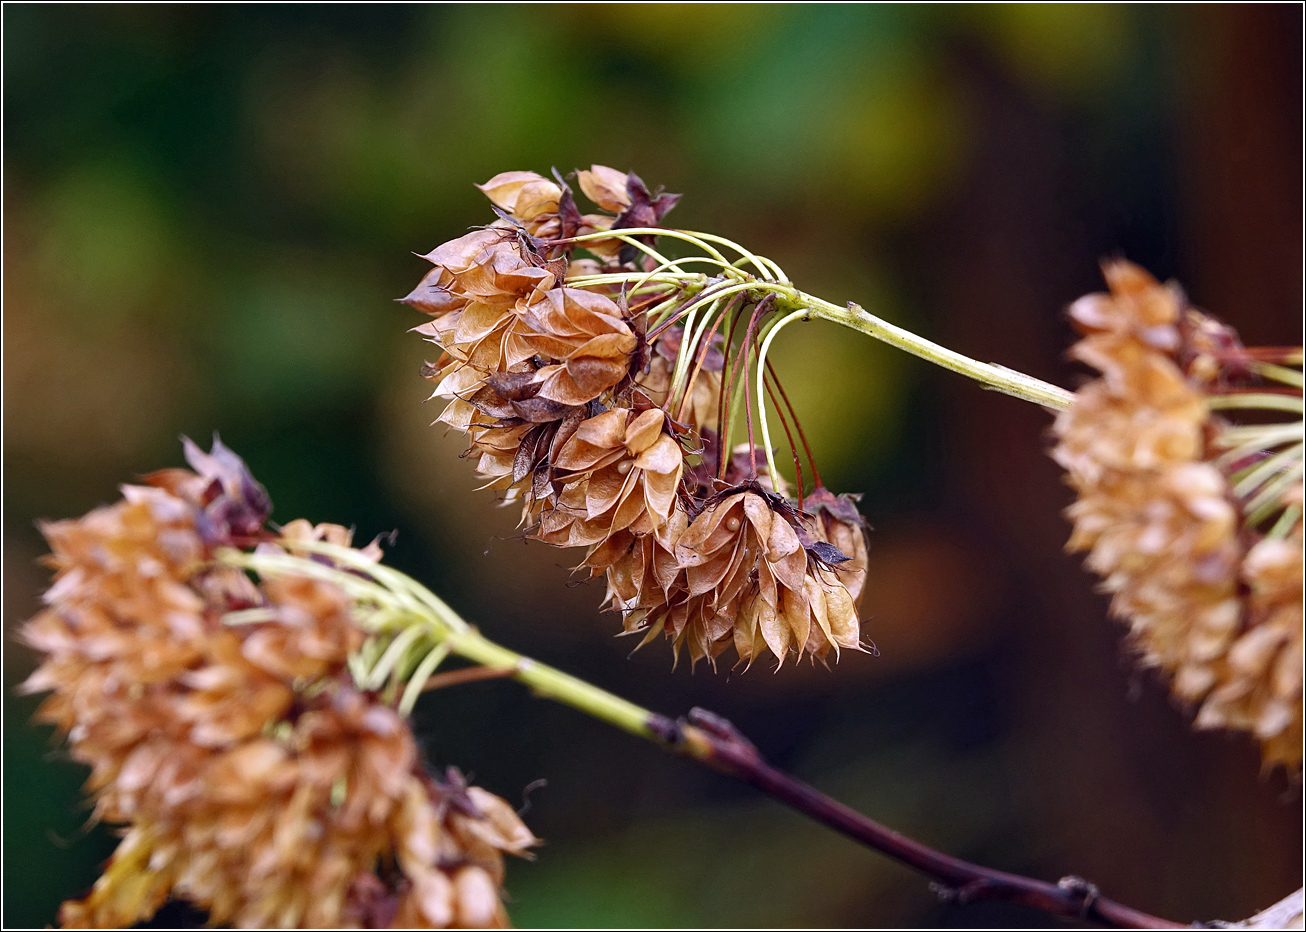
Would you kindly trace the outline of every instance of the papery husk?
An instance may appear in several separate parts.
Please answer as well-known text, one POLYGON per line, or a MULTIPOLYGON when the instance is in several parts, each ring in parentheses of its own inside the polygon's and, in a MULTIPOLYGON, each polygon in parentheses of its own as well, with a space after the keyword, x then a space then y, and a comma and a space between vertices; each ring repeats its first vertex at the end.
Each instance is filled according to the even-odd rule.
POLYGON ((664 431, 665 414, 656 408, 637 413, 632 409, 617 408, 583 421, 551 461, 563 489, 531 536, 559 546, 591 546, 627 529, 636 534, 657 534, 666 526, 676 508, 678 490, 683 469, 683 454, 675 440, 664 431))

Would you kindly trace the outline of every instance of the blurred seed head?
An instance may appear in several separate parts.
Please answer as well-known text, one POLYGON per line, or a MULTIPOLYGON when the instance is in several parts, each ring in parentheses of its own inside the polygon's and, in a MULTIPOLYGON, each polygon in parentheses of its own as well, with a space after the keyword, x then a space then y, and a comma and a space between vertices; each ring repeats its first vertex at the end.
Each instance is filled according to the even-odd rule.
POLYGON ((1234 428, 1212 413, 1211 398, 1253 379, 1253 362, 1231 329, 1189 306, 1177 287, 1161 285, 1138 266, 1119 260, 1103 265, 1110 292, 1082 297, 1070 307, 1071 318, 1085 335, 1070 354, 1100 372, 1056 419, 1053 454, 1079 498, 1067 511, 1075 527, 1066 549, 1089 552, 1085 564, 1102 578, 1102 589, 1112 595, 1112 612, 1127 622, 1142 663, 1168 672, 1175 697, 1196 707, 1196 727, 1247 729, 1260 740, 1266 762, 1300 769, 1302 757, 1302 528, 1299 479, 1300 446, 1270 462, 1273 448, 1284 444, 1282 426, 1234 428), (1256 515, 1257 499, 1265 496, 1273 529, 1256 515), (1248 471, 1267 461, 1270 468, 1253 477, 1248 471), (1229 447, 1248 435, 1252 439, 1229 455, 1229 447))
MULTIPOLYGON (((409 725, 380 694, 361 690, 352 682, 347 663, 365 640, 346 594, 326 581, 294 575, 255 582, 242 571, 212 562, 215 547, 280 548, 262 527, 271 503, 238 456, 217 442, 208 454, 186 441, 187 458, 195 471, 172 469, 150 475, 145 486, 124 486, 122 500, 76 519, 44 524, 56 578, 44 599, 47 607, 21 629, 22 640, 46 656, 22 689, 50 693, 37 714, 67 736, 72 757, 90 767, 95 818, 126 827, 124 839, 88 897, 63 904, 59 920, 67 926, 129 926, 149 918, 171 894, 207 910, 212 923, 272 927, 329 927, 341 925, 500 926, 507 922, 500 899, 503 851, 522 855, 535 840, 505 802, 449 773, 442 782, 424 772, 409 725)), ((295 520, 284 528, 284 539, 351 543, 349 530, 295 520)), ((380 549, 374 544, 360 553, 374 561, 380 549)))

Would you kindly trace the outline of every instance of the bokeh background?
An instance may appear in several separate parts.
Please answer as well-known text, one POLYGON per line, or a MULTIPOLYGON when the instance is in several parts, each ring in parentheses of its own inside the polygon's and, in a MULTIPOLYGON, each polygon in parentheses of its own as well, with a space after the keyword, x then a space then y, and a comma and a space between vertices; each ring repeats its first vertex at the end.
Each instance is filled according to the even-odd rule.
MULTIPOLYGON (((115 498, 117 483, 181 460, 177 437, 222 434, 270 489, 280 521, 299 516, 356 526, 361 538, 398 528, 391 558, 503 642, 674 716, 700 704, 732 718, 774 761, 891 825, 959 856, 1051 879, 1073 871, 1130 904, 1180 920, 1244 917, 1300 884, 1301 786, 1259 770, 1258 752, 1243 738, 1193 733, 1152 676, 1134 672, 1090 576, 1063 550, 1068 493, 1046 454, 1046 414, 827 324, 788 329, 778 356, 832 489, 859 492, 874 530, 864 616, 879 657, 848 656, 833 670, 674 671, 661 644, 630 658, 596 586, 570 580, 567 553, 514 539, 514 517, 477 492, 456 440, 431 427, 414 312, 394 303, 423 273, 422 253, 491 216, 474 184, 502 170, 613 164, 686 196, 670 220, 733 237, 777 259, 806 291, 865 307, 967 353, 1073 386, 1064 304, 1099 285, 1097 260, 1120 253, 1178 281, 1254 343, 1296 343, 1302 307, 1300 6, 97 6, 4 6, 4 923, 45 925, 62 899, 86 890, 114 841, 105 827, 87 828, 78 768, 28 719, 37 701, 12 691, 34 662, 11 638, 47 583, 36 519, 76 515, 115 498)), ((429 756, 514 801, 539 777, 526 819, 548 845, 508 873, 512 915, 519 926, 1042 925, 1042 916, 999 904, 960 909, 939 903, 917 876, 726 781, 501 681, 428 695, 417 713, 429 756)))

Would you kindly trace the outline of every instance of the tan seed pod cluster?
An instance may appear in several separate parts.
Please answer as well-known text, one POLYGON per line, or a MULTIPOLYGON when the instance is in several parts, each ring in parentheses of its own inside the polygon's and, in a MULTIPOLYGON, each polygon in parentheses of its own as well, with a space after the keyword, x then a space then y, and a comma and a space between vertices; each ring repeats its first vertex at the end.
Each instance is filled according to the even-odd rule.
POLYGON ((1169 672, 1176 697, 1197 707, 1197 727, 1246 729, 1261 740, 1266 761, 1299 769, 1302 757, 1302 533, 1299 507, 1267 538, 1248 524, 1249 486, 1234 479, 1259 463, 1291 465, 1287 454, 1272 461, 1269 451, 1245 449, 1228 454, 1230 426, 1212 413, 1211 394, 1248 375, 1248 358, 1230 329, 1190 307, 1177 287, 1160 285, 1141 268, 1120 260, 1103 265, 1110 293, 1085 296, 1070 307, 1070 317, 1085 335, 1070 354, 1100 372, 1056 419, 1054 455, 1079 498, 1067 511, 1075 526, 1067 550, 1088 552, 1085 564, 1102 578, 1102 589, 1112 594, 1112 612, 1128 622, 1143 662, 1169 672))
MULTIPOLYGON (((1302 523, 1298 519, 1286 539, 1261 539, 1250 548, 1243 562, 1242 577, 1250 592, 1246 611, 1253 622, 1240 634, 1215 672, 1212 689, 1201 708, 1197 724, 1202 727, 1247 729, 1262 739, 1265 761, 1300 767, 1302 758, 1303 596, 1303 546, 1302 523)), ((1302 487, 1299 483, 1289 495, 1300 507, 1302 487)))
MULTIPOLYGON (((27 692, 51 692, 37 715, 67 735, 71 757, 89 766, 96 819, 127 827, 107 870, 85 900, 65 902, 59 917, 64 926, 125 927, 149 918, 171 894, 207 910, 212 923, 257 927, 412 926, 500 927, 507 921, 500 901, 504 852, 523 854, 535 840, 505 802, 450 775, 440 782, 424 773, 408 723, 377 695, 355 688, 345 663, 365 637, 351 620, 349 600, 339 589, 319 580, 285 575, 255 583, 245 573, 211 562, 214 547, 277 547, 262 530, 270 505, 241 460, 219 443, 206 455, 187 441, 187 457, 195 471, 168 470, 149 476, 149 486, 125 486, 122 500, 77 519, 44 525, 57 578, 45 596, 46 608, 22 629, 22 638, 46 657, 24 686, 27 692)), ((349 531, 297 521, 284 528, 284 538, 349 544, 349 531)))
POLYGON ((426 257, 434 267, 403 301, 433 318, 415 329, 443 351, 423 372, 447 404, 437 421, 467 433, 479 474, 509 502, 520 503, 528 536, 556 546, 588 549, 580 567, 607 579, 607 605, 623 613, 626 632, 668 636, 677 654, 683 646, 693 661, 716 658, 732 646, 745 664, 769 651, 781 664, 791 654, 823 658, 829 651, 861 648, 856 602, 865 574, 864 526, 853 505, 818 488, 815 512, 788 499, 751 438, 723 462, 718 434, 730 406, 723 397, 731 340, 723 331, 725 317, 750 321, 736 350, 747 382, 749 347, 769 306, 762 298, 740 294, 710 329, 679 322, 704 299, 673 284, 628 292, 602 273, 654 271, 653 233, 636 231, 625 241, 590 234, 654 229, 679 196, 650 192, 638 176, 594 165, 576 176, 582 191, 607 214, 580 215, 567 184, 529 172, 504 172, 480 187, 496 206, 499 221, 440 246, 426 257), (820 494, 847 507, 819 510, 820 494), (578 244, 592 255, 576 258, 578 244))

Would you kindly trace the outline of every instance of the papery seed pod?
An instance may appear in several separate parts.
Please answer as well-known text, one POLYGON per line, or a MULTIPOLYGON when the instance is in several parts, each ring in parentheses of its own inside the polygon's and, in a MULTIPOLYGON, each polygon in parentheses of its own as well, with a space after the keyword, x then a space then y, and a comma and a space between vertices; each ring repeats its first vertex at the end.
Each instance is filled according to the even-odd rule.
POLYGON ((528 221, 546 213, 556 213, 563 190, 555 183, 534 172, 528 171, 511 171, 498 174, 485 184, 477 186, 493 203, 518 219, 528 221))
POLYGON ((424 789, 409 791, 401 821, 399 863, 410 884, 399 902, 395 926, 499 928, 508 925, 499 892, 503 879, 503 853, 529 857, 529 849, 539 843, 505 801, 480 788, 467 786, 458 770, 448 770, 445 782, 429 781, 424 789))
POLYGON ((626 174, 626 205, 613 225, 613 229, 651 227, 656 226, 676 204, 680 198, 679 194, 664 193, 660 187, 654 192, 650 192, 643 180, 632 171, 626 174))
POLYGON ((1103 578, 1102 588, 1112 594, 1112 612, 1127 621, 1143 662, 1169 672, 1175 696, 1198 707, 1196 726, 1245 728, 1261 739, 1266 761, 1301 766, 1301 677, 1278 672, 1300 662, 1302 634, 1300 573, 1286 586, 1267 584, 1262 574, 1272 566, 1301 567, 1300 526, 1281 539, 1263 540, 1248 527, 1244 501, 1261 484, 1231 483, 1227 471, 1238 464, 1218 455, 1225 426, 1210 413, 1206 387, 1249 376, 1236 334, 1208 316, 1186 307, 1178 288, 1162 286, 1137 266, 1117 261, 1103 266, 1112 293, 1083 297, 1069 309, 1073 320, 1086 334, 1071 353, 1102 374, 1082 389, 1056 422, 1053 454, 1079 498, 1066 510, 1075 527, 1066 549, 1090 551, 1085 564, 1103 578))
MULTIPOLYGON (((591 547, 581 566, 590 569, 592 574, 605 573, 607 582, 607 596, 605 603, 614 609, 628 613, 674 602, 677 593, 685 590, 685 575, 676 558, 675 547, 688 524, 684 510, 676 507, 659 533, 637 534, 628 529, 610 535, 591 547)), ((631 633, 641 626, 637 620, 626 627, 631 633)))
MULTIPOLYGON (((201 509, 196 523, 200 533, 210 545, 220 539, 257 537, 271 510, 271 504, 266 492, 254 479, 241 459, 215 437, 210 453, 205 453, 188 438, 183 438, 184 455, 194 472, 173 469, 158 471, 145 478, 150 485, 166 489, 179 498, 201 509)), ((130 498, 140 493, 124 491, 124 496, 130 498)), ((162 507, 156 496, 155 507, 162 507)))
POLYGON ((631 200, 627 188, 628 174, 609 167, 595 164, 588 170, 577 171, 577 180, 586 197, 602 208, 614 214, 619 214, 630 206, 631 200))
POLYGON ((677 506, 677 493, 683 468, 683 455, 676 441, 663 431, 665 414, 656 408, 638 414, 633 410, 616 408, 582 422, 551 461, 564 486, 555 503, 543 516, 534 537, 561 546, 591 546, 626 528, 636 534, 658 533, 668 524, 677 506))
MULTIPOLYGON (((580 233, 598 232, 609 229, 627 229, 656 226, 679 200, 679 195, 657 193, 651 194, 642 180, 633 173, 624 173, 603 165, 592 165, 590 169, 577 171, 577 180, 584 194, 598 206, 617 216, 585 215, 582 219, 580 233)), ((616 239, 586 240, 582 246, 610 263, 631 263, 637 255, 637 249, 616 239)), ((651 237, 640 237, 641 241, 651 242, 651 237)))
POLYGON ((691 633, 690 642, 712 643, 741 632, 735 643, 742 660, 753 660, 760 639, 781 664, 791 651, 822 656, 831 648, 859 649, 860 634, 855 608, 846 587, 829 570, 811 565, 798 533, 799 516, 775 508, 762 492, 742 491, 723 497, 698 516, 681 537, 676 548, 678 562, 686 571, 688 598, 706 597, 713 617, 700 622, 704 635, 691 633))
MULTIPOLYGON (((478 186, 494 203, 501 218, 492 226, 502 229, 518 229, 539 244, 556 238, 566 240, 570 237, 595 232, 611 225, 613 218, 597 215, 582 216, 577 208, 572 191, 555 170, 556 183, 533 172, 509 172, 498 175, 485 185, 478 186)), ((570 254, 574 246, 569 243, 563 245, 542 247, 542 253, 551 258, 570 254)))
POLYGON ((523 328, 515 310, 539 301, 556 282, 556 274, 526 256, 512 234, 493 229, 477 231, 445 244, 425 257, 436 266, 403 302, 434 316, 433 320, 414 329, 446 352, 443 360, 428 367, 427 379, 438 383, 433 396, 455 399, 451 409, 471 411, 459 402, 482 387, 492 372, 511 369, 531 359, 535 351, 523 341, 523 328))
MULTIPOLYGON (((1197 716, 1198 727, 1235 728, 1249 731, 1262 741, 1265 760, 1290 766, 1302 760, 1303 618, 1302 582, 1303 566, 1302 523, 1300 517, 1284 539, 1262 539, 1250 548, 1242 564, 1242 576, 1250 591, 1247 606, 1249 623, 1239 635, 1211 676, 1211 689, 1197 716)), ((1289 494, 1299 505, 1301 498, 1300 483, 1289 494)))
POLYGON ((816 518, 813 528, 815 539, 831 546, 838 552, 831 566, 836 576, 844 584, 855 604, 860 599, 865 583, 868 566, 868 551, 867 540, 869 528, 857 509, 855 502, 858 496, 848 494, 836 496, 820 486, 805 498, 805 510, 816 518))
POLYGON ((603 392, 616 386, 628 373, 637 341, 617 304, 605 296, 582 290, 563 287, 548 291, 541 301, 521 310, 522 321, 530 330, 524 338, 536 355, 558 361, 541 367, 533 378, 539 386, 538 395, 563 405, 580 405, 595 399, 603 392))
MULTIPOLYGON (((474 231, 444 244, 424 256, 434 267, 411 293, 400 301, 434 317, 440 325, 435 332, 451 343, 465 342, 473 335, 472 320, 466 322, 460 334, 456 329, 462 320, 448 317, 474 304, 501 310, 553 287, 557 273, 531 261, 522 254, 516 235, 499 227, 474 231)), ((482 331, 489 332, 484 320, 488 311, 480 308, 472 314, 482 331)))
MULTIPOLYGON (((616 267, 621 264, 623 255, 627 253, 628 245, 618 238, 596 238, 584 240, 579 246, 604 261, 601 268, 616 267)), ((586 214, 581 217, 581 222, 576 235, 587 235, 611 230, 616 222, 616 218, 602 214, 586 214)), ((581 262, 590 262, 595 260, 582 259, 581 262)))
POLYGON ((1175 358, 1190 381, 1204 388, 1215 387, 1234 379, 1245 379, 1252 373, 1246 362, 1245 352, 1237 333, 1234 329, 1211 316, 1191 307, 1185 307, 1177 323, 1180 336, 1180 346, 1175 358))

